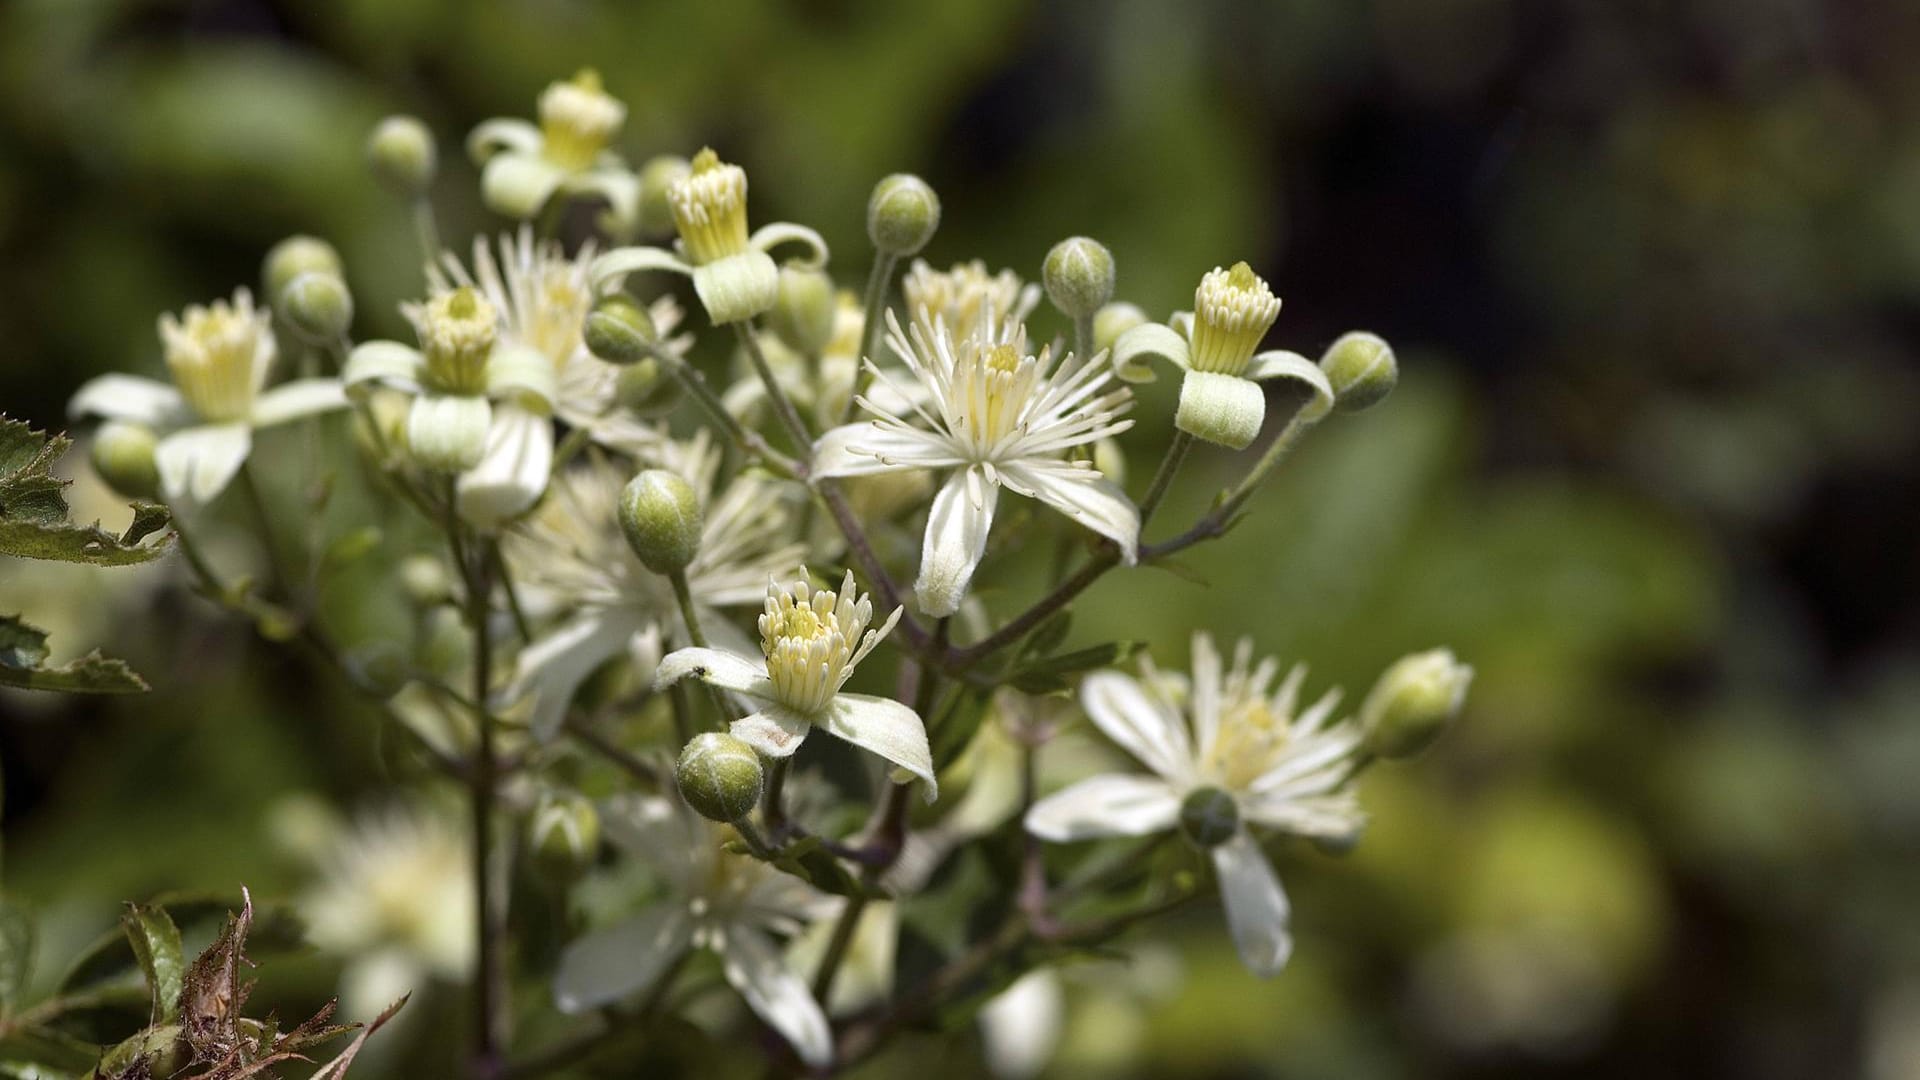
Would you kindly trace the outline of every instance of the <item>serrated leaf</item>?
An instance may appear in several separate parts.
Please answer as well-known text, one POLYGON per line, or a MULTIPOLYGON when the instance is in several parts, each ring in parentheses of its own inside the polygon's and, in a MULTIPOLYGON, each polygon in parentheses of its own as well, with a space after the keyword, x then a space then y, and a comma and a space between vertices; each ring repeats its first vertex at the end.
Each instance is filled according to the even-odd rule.
POLYGON ((120 542, 125 545, 134 545, 149 535, 167 526, 171 520, 171 512, 166 506, 152 503, 137 502, 129 504, 134 511, 134 517, 127 530, 120 538, 120 542))
POLYGON ((24 422, 0 416, 0 554, 105 566, 131 565, 154 560, 166 552, 169 541, 143 545, 102 530, 98 524, 80 525, 71 521, 63 492, 68 482, 53 475, 51 469, 72 445, 67 437, 36 431, 24 422))
POLYGON ((171 1023, 178 1019, 185 964, 179 930, 163 907, 129 903, 122 919, 123 928, 151 992, 155 1016, 160 1022, 171 1023))
POLYGON ((122 661, 105 656, 97 650, 69 663, 55 667, 45 666, 48 655, 45 632, 21 620, 18 616, 0 615, 0 685, 26 689, 80 693, 134 693, 148 691, 148 685, 122 661))

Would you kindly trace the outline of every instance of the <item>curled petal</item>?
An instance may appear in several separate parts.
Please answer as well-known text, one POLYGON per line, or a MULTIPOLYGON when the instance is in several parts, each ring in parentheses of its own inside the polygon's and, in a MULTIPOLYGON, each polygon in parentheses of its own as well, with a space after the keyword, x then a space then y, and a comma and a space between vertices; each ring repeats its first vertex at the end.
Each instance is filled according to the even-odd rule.
POLYGON ((800 269, 815 270, 824 269, 828 263, 829 253, 825 241, 817 231, 797 224, 781 222, 767 225, 755 231, 749 239, 749 248, 769 254, 777 246, 788 243, 799 243, 807 245, 811 250, 810 256, 801 260, 794 260, 793 265, 800 269))
POLYGON ((1025 818, 1025 828, 1036 836, 1056 843, 1108 837, 1142 836, 1170 829, 1177 823, 1181 799, 1171 786, 1158 777, 1113 774, 1091 777, 1043 799, 1031 806, 1025 818))
POLYGON ((552 423, 545 417, 508 404, 495 411, 482 458, 473 468, 461 474, 456 481, 456 509, 463 520, 482 529, 493 530, 532 508, 544 492, 551 472, 554 452, 552 423))
POLYGON ((662 248, 647 246, 631 246, 613 249, 595 258, 589 266, 588 274, 595 294, 603 294, 620 288, 627 276, 633 273, 651 271, 666 271, 685 276, 692 275, 692 267, 678 256, 662 248))
POLYGON ((730 724, 730 733, 768 757, 781 758, 791 756, 804 741, 811 729, 811 721, 806 717, 776 705, 760 711, 752 713, 730 724))
POLYGON ((192 426, 161 439, 155 448, 155 460, 162 494, 170 505, 203 505, 210 502, 223 491, 244 463, 251 449, 251 430, 245 422, 192 426))
POLYGON ((266 427, 309 416, 346 407, 348 402, 342 382, 334 379, 313 378, 288 382, 262 394, 255 403, 251 418, 255 427, 266 427))
POLYGON ((552 360, 539 350, 523 345, 502 345, 494 349, 487 359, 485 373, 486 390, 490 398, 515 400, 524 408, 543 413, 549 411, 555 396, 556 376, 552 360))
POLYGON ((481 396, 423 394, 413 400, 408 416, 406 429, 409 452, 422 467, 435 472, 458 473, 473 468, 484 456, 491 427, 492 409, 487 399, 481 396))
POLYGON ((1187 336, 1165 325, 1148 323, 1129 329, 1117 338, 1112 347, 1112 365, 1117 376, 1124 381, 1135 383, 1152 382, 1157 376, 1148 362, 1158 359, 1182 369, 1188 368, 1190 352, 1187 336))
POLYGON ((411 393, 418 392, 420 375, 425 365, 424 356, 419 350, 394 341, 373 341, 356 346, 349 355, 342 374, 342 381, 349 395, 362 396, 376 386, 385 386, 411 393))
POLYGON ((1183 379, 1175 423, 1177 428, 1205 441, 1237 450, 1246 448, 1257 437, 1264 421, 1265 396, 1258 384, 1247 378, 1220 373, 1188 370, 1183 379))
POLYGON ((1213 849, 1212 853, 1229 928, 1243 963, 1255 976, 1270 977, 1285 967, 1293 944, 1289 930, 1290 905, 1269 861, 1243 829, 1238 835, 1213 849))
POLYGON ((926 801, 931 802, 937 798, 937 787, 928 739, 921 717, 910 707, 894 700, 866 695, 841 693, 834 697, 824 724, 829 733, 877 755, 926 783, 926 801))
POLYGON ((999 484, 987 481, 977 468, 957 470, 935 496, 926 527, 921 565, 914 591, 919 608, 929 616, 944 617, 957 611, 984 553, 999 492, 999 484))
POLYGON ((1314 400, 1303 406, 1301 411, 1310 417, 1322 416, 1333 408, 1335 397, 1331 384, 1319 366, 1297 353, 1284 350, 1273 350, 1256 354, 1251 360, 1245 377, 1257 381, 1264 381, 1276 378, 1290 378, 1305 383, 1314 395, 1314 400))
POLYGON ((509 151, 496 155, 487 161, 482 171, 481 184, 483 202, 497 213, 519 220, 528 220, 536 216, 570 174, 537 154, 509 151))
POLYGON ((76 419, 93 417, 134 422, 156 429, 166 429, 188 421, 192 415, 177 389, 156 380, 120 374, 108 374, 91 379, 79 389, 69 403, 68 415, 76 419))
POLYGON ((483 164, 500 151, 514 151, 526 154, 538 154, 543 144, 543 136, 536 126, 524 120, 509 118, 495 118, 483 122, 475 127, 467 138, 466 147, 470 158, 477 164, 483 164))
POLYGON ((770 256, 759 250, 749 250, 694 267, 692 276, 696 292, 711 321, 717 325, 724 325, 752 318, 771 310, 778 297, 778 270, 770 256))

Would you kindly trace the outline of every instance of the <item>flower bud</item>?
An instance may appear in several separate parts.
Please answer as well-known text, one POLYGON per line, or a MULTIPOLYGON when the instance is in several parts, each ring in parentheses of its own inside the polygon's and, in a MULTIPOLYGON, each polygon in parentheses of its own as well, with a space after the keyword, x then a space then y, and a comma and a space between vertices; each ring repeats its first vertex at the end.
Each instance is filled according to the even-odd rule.
POLYGON ((1179 828, 1197 847, 1210 848, 1220 845, 1233 837, 1239 829, 1239 815, 1237 805, 1228 793, 1216 787, 1201 787, 1192 791, 1182 802, 1179 815, 1179 828))
POLYGON ((1147 324, 1150 320, 1144 311, 1136 305, 1125 302, 1113 302, 1103 306, 1095 314, 1093 324, 1093 347, 1096 352, 1111 349, 1116 339, 1123 333, 1135 327, 1147 324))
POLYGON ((649 312, 625 294, 615 293, 599 301, 586 318, 583 334, 586 345, 593 355, 609 363, 632 364, 650 356, 659 339, 658 331, 649 312))
POLYGON ((154 432, 144 425, 127 421, 107 421, 96 432, 90 450, 91 463, 101 478, 116 491, 129 498, 152 499, 159 487, 155 457, 156 437, 154 432))
POLYGON ((621 523, 631 547, 644 565, 655 573, 666 575, 683 571, 696 555, 704 522, 698 499, 691 486, 677 474, 664 470, 643 470, 628 483, 621 497, 619 513, 621 523))
POLYGON ((310 343, 321 344, 339 340, 351 326, 354 310, 352 295, 342 278, 335 274, 322 271, 308 271, 292 279, 278 295, 276 303, 277 310, 298 335, 310 343))
POLYGON ((703 816, 714 821, 733 822, 746 817, 759 802, 763 785, 763 771, 756 751, 741 739, 729 734, 710 732, 697 735, 686 745, 677 762, 675 773, 676 783, 686 803, 703 816))
POLYGON ((684 396, 684 384, 660 360, 650 357, 619 369, 615 383, 616 402, 623 407, 641 416, 660 416, 672 411, 684 396))
POLYGON ((591 866, 598 854, 600 835, 600 821, 594 803, 577 793, 548 791, 541 794, 528 821, 528 844, 538 868, 553 879, 561 882, 570 881, 591 866))
POLYGON ((308 272, 320 272, 344 277, 344 267, 337 250, 325 241, 308 235, 295 235, 282 240, 271 249, 263 261, 262 275, 263 295, 271 302, 276 301, 283 289, 296 278, 308 272))
POLYGON ((778 293, 775 305, 769 313, 767 323, 780 340, 794 350, 808 356, 819 356, 834 336, 837 313, 837 302, 833 280, 824 270, 790 265, 780 269, 778 293))
POLYGON ((1044 259, 1042 281, 1049 300, 1061 312, 1075 320, 1094 316, 1112 297, 1115 285, 1115 267, 1111 253, 1103 244, 1086 237, 1072 237, 1055 245, 1044 259))
POLYGON ((687 159, 674 155, 661 155, 648 160, 639 171, 640 195, 638 209, 639 228, 642 233, 657 236, 673 233, 675 226, 668 195, 669 189, 690 172, 690 164, 687 159))
POLYGON ((1402 657, 1383 673, 1360 708, 1360 720, 1367 733, 1366 748, 1379 758, 1406 759, 1421 753, 1459 713, 1472 677, 1472 667, 1458 663, 1450 649, 1437 649, 1402 657))
POLYGON ((870 239, 877 251, 897 257, 910 256, 920 251, 930 240, 939 226, 941 213, 940 201, 930 186, 917 176, 901 173, 886 176, 874 188, 868 204, 867 226, 870 239))
POLYGON ((452 578, 442 559, 434 555, 418 554, 404 558, 399 567, 400 583, 410 602, 419 609, 431 608, 449 601, 453 594, 452 578))
POLYGON ((1354 331, 1346 334, 1333 343, 1320 361, 1320 366, 1332 386, 1336 396, 1336 407, 1342 411, 1357 412, 1377 404, 1393 390, 1397 381, 1397 363, 1392 348, 1379 336, 1363 331, 1354 331))
POLYGON ((432 134, 423 122, 413 116, 393 115, 380 121, 369 136, 366 149, 369 165, 377 180, 396 194, 408 198, 424 196, 436 175, 437 153, 432 134))

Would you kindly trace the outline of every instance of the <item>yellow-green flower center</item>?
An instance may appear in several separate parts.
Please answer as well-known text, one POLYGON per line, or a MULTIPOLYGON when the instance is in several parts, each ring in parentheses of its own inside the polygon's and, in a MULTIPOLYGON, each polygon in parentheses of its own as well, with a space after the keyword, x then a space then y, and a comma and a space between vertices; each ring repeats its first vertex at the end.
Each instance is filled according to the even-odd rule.
POLYGON ((552 83, 540 96, 538 108, 543 136, 542 156, 560 168, 577 172, 591 167, 624 122, 626 111, 623 103, 604 92, 598 72, 586 68, 569 81, 552 83))
POLYGON ((1255 351, 1278 315, 1282 303, 1243 260, 1227 271, 1217 268, 1205 275, 1196 292, 1189 364, 1194 370, 1243 376, 1255 351))
POLYGON ((431 388, 444 393, 473 395, 484 393, 486 385, 486 363, 498 336, 499 314, 493 305, 471 286, 462 287, 435 297, 424 306, 417 320, 417 328, 426 360, 425 381, 431 388))
POLYGON ((918 316, 923 310, 930 316, 939 316, 959 337, 975 331, 983 310, 991 311, 997 320, 1013 313, 1020 300, 1021 282, 1011 271, 1004 270, 995 276, 989 274, 984 263, 978 260, 954 265, 948 272, 935 271, 923 261, 916 261, 900 284, 909 313, 918 316))
POLYGON ((871 602, 848 597, 844 600, 833 590, 812 590, 804 581, 788 586, 772 584, 758 625, 772 685, 778 700, 799 713, 814 715, 826 708, 861 656, 862 635, 871 617, 871 602))
POLYGON ((207 306, 189 306, 178 320, 170 314, 160 318, 159 331, 170 376, 191 408, 204 420, 219 422, 242 420, 250 414, 257 390, 264 351, 272 349, 265 312, 256 312, 245 289, 235 293, 232 304, 218 300, 207 306))
POLYGON ((1221 787, 1229 791, 1242 791, 1271 768, 1286 748, 1291 738, 1291 725, 1287 717, 1275 714, 1265 699, 1252 697, 1222 702, 1218 734, 1201 763, 1203 775, 1215 778, 1221 787))
POLYGON ((688 256, 698 266, 747 250, 748 235, 746 211, 747 181, 745 172, 739 166, 722 163, 714 151, 707 147, 694 157, 689 172, 669 188, 668 200, 673 219, 688 256))
POLYGON ((963 345, 969 354, 957 364, 951 388, 955 429, 983 459, 990 458, 998 444, 1017 429, 1028 402, 1042 374, 1042 363, 1037 357, 1025 356, 1015 344, 1004 343, 989 345, 963 345))

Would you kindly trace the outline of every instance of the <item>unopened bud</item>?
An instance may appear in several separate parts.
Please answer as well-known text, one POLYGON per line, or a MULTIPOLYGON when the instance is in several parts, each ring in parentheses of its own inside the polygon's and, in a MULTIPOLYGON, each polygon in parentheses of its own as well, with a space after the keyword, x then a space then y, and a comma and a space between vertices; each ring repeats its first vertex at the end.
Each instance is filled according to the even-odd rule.
POLYGON ((1072 237, 1054 245, 1044 260, 1042 278, 1046 293, 1051 303, 1064 314, 1075 319, 1092 317, 1112 298, 1116 275, 1113 256, 1103 244, 1086 237, 1072 237))
POLYGON ((671 412, 684 397, 684 386, 680 379, 658 359, 650 357, 618 369, 615 385, 616 402, 621 406, 641 416, 658 416, 671 412))
POLYGON ((156 434, 144 425, 127 421, 109 421, 100 426, 94 437, 90 451, 91 462, 101 478, 116 491, 129 498, 152 499, 159 486, 155 456, 156 434))
POLYGON ((675 155, 662 155, 649 159, 639 170, 640 195, 638 209, 639 228, 642 233, 655 236, 670 234, 676 229, 667 193, 674 184, 689 174, 691 168, 688 159, 675 155))
POLYGON ((723 822, 739 821, 750 813, 760 800, 763 786, 763 772, 757 752, 742 740, 730 734, 709 732, 695 736, 682 751, 675 769, 676 784, 687 804, 707 819, 723 822))
POLYGON ((1239 816, 1237 805, 1231 795, 1217 787, 1201 787, 1192 791, 1182 802, 1179 815, 1179 828, 1197 847, 1212 848, 1229 840, 1238 832, 1239 816))
POLYGON ((886 176, 874 188, 868 205, 867 222, 869 237, 877 251, 897 257, 909 256, 918 253, 931 239, 940 224, 941 208, 937 194, 920 177, 905 173, 886 176))
POLYGON ((322 271, 310 271, 293 278, 277 296, 276 308, 289 325, 305 340, 315 345, 338 341, 351 325, 354 312, 353 298, 343 279, 335 274, 322 271))
POLYGON ((308 235, 295 235, 282 240, 271 249, 263 261, 262 273, 263 295, 272 303, 291 281, 305 273, 321 272, 344 277, 344 266, 336 249, 326 241, 308 235))
POLYGON ((431 132, 422 121, 412 116, 394 115, 379 121, 367 140, 367 155, 370 167, 377 180, 397 194, 409 198, 422 196, 432 184, 437 169, 437 152, 431 132))
POLYGON ((599 301, 586 318, 583 333, 586 345, 593 355, 609 363, 631 364, 650 356, 659 340, 658 330, 648 310, 624 294, 616 293, 599 301))
POLYGON ((1437 649, 1402 657, 1383 673, 1360 708, 1360 719, 1366 732, 1366 748, 1376 756, 1388 759, 1413 758, 1431 744, 1460 711, 1473 674, 1472 668, 1459 663, 1449 649, 1437 649))
POLYGON ((1116 339, 1123 333, 1138 326, 1144 325, 1150 321, 1146 313, 1136 305, 1125 302, 1113 302, 1105 305, 1095 313, 1093 325, 1093 347, 1096 352, 1111 349, 1116 339))
POLYGON ((1387 397, 1397 384, 1397 362, 1392 348, 1379 336, 1361 330, 1344 334, 1327 351, 1319 363, 1336 394, 1336 407, 1343 411, 1356 412, 1371 407, 1387 397))
POLYGON ((780 269, 777 301, 768 315, 767 324, 784 344, 805 356, 820 356, 834 335, 837 312, 837 302, 833 280, 824 270, 790 265, 780 269))
POLYGON ((697 555, 704 517, 696 493, 685 480, 673 472, 655 469, 642 471, 629 482, 622 494, 619 511, 620 520, 630 545, 643 564, 655 573, 667 575, 683 571, 697 555))
POLYGON ((538 868, 557 881, 569 881, 591 866, 598 854, 600 839, 600 818, 592 801, 576 793, 548 791, 541 794, 528 821, 528 844, 538 868))
POLYGON ((449 601, 453 594, 452 577, 441 558, 432 555, 418 554, 404 558, 399 567, 399 580, 408 599, 414 606, 422 609, 431 608, 449 601))

